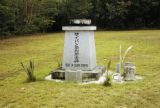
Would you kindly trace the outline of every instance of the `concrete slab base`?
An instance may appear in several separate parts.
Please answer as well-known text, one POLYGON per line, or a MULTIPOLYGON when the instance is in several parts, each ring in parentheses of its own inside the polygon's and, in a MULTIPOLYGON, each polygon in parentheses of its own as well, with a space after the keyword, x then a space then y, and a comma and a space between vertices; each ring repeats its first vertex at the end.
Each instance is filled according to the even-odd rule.
MULTIPOLYGON (((98 80, 94 80, 86 82, 85 81, 83 82, 79 82, 80 85, 91 84, 103 84, 106 79, 106 77, 105 77, 107 73, 105 73, 107 72, 103 73, 103 76, 102 74, 98 80)), ((144 78, 142 76, 136 75, 135 76, 136 79, 133 81, 126 81, 122 78, 124 77, 121 77, 121 80, 118 80, 113 78, 112 82, 114 83, 121 84, 130 83, 136 81, 141 80, 144 78)), ((58 82, 65 82, 65 80, 57 79, 52 79, 51 73, 50 76, 49 74, 46 78, 45 76, 45 80, 53 81, 58 82)), ((110 76, 112 74, 114 73, 111 71, 109 71, 110 76)))
POLYGON ((51 79, 57 80, 61 80, 69 82, 81 82, 79 83, 84 82, 95 81, 99 79, 102 74, 105 73, 106 69, 106 68, 102 66, 98 66, 92 70, 85 71, 83 70, 68 70, 58 69, 54 71, 51 72, 51 79))

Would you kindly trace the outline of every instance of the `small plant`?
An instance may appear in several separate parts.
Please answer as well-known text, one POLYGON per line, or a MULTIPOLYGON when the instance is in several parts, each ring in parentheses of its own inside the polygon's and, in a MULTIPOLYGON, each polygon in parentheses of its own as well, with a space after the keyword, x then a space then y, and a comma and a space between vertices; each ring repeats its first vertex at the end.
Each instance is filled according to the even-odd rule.
POLYGON ((112 75, 106 75, 105 79, 106 77, 106 79, 103 84, 105 86, 111 86, 112 82, 112 75))
POLYGON ((61 69, 62 67, 62 59, 58 59, 57 61, 57 65, 58 69, 61 69))
MULTIPOLYGON (((120 68, 121 71, 121 67, 124 65, 124 61, 128 53, 132 48, 134 46, 130 46, 126 49, 124 55, 123 53, 123 58, 122 55, 122 48, 120 44, 119 56, 119 60, 120 68)), ((124 76, 124 73, 122 73, 122 76, 124 76)))
MULTIPOLYGON (((124 53, 123 57, 121 56, 121 62, 123 64, 126 57, 126 56, 130 50, 132 49, 133 46, 131 46, 126 49, 125 53, 124 53)), ((122 54, 121 54, 122 55, 122 54)))
POLYGON ((28 78, 27 79, 28 82, 32 82, 36 81, 36 77, 34 75, 34 62, 30 60, 29 63, 28 67, 27 65, 26 67, 21 61, 21 65, 23 69, 26 73, 28 78))
POLYGON ((107 77, 109 75, 109 71, 111 64, 111 60, 109 60, 107 67, 107 77))
POLYGON ((112 82, 112 76, 113 75, 109 74, 109 70, 111 65, 111 60, 109 60, 107 67, 107 75, 105 77, 106 79, 103 84, 105 86, 111 86, 112 82))

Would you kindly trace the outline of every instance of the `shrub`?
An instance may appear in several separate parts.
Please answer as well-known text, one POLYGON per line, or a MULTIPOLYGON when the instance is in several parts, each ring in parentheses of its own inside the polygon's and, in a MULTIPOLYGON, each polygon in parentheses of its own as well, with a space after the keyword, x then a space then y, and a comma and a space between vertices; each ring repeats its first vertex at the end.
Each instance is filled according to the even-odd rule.
POLYGON ((130 50, 131 50, 133 46, 131 46, 126 49, 124 54, 122 58, 121 56, 121 63, 124 63, 124 61, 126 57, 126 56, 130 50))
POLYGON ((106 75, 105 79, 106 77, 106 79, 103 84, 103 85, 107 87, 107 86, 111 86, 112 84, 112 75, 106 75))
MULTIPOLYGON (((132 48, 134 46, 129 46, 125 51, 122 58, 122 48, 120 44, 119 56, 120 70, 121 70, 122 65, 123 67, 124 61, 127 55, 132 48)), ((124 74, 125 73, 122 73, 122 77, 124 74)))
POLYGON ((26 67, 21 61, 21 65, 23 69, 26 73, 28 78, 27 79, 28 82, 32 82, 36 81, 36 77, 34 75, 34 62, 30 60, 29 63, 28 67, 27 65, 26 67))
POLYGON ((107 67, 107 75, 105 77, 106 79, 103 84, 105 86, 111 86, 112 82, 112 76, 113 75, 109 74, 109 70, 111 65, 111 60, 109 60, 107 67))
POLYGON ((62 59, 58 59, 57 62, 57 68, 60 69, 62 68, 62 59))

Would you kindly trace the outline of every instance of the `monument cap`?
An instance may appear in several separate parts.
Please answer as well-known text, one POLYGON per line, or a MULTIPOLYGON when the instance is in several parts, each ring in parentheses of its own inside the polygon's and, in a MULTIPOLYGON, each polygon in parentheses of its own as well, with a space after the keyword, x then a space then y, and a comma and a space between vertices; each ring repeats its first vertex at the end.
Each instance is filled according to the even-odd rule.
POLYGON ((71 19, 70 22, 71 26, 72 24, 75 25, 91 25, 92 21, 91 23, 91 19, 71 19))
POLYGON ((64 26, 63 25, 62 30, 67 31, 76 31, 74 30, 79 31, 93 31, 97 29, 97 27, 95 26, 64 26))

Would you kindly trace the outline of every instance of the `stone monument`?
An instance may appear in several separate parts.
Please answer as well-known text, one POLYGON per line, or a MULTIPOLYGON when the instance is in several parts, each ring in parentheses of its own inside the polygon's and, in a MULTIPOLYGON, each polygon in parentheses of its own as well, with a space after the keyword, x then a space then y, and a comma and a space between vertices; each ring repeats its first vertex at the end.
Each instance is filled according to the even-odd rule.
POLYGON ((62 69, 57 70, 52 73, 52 78, 55 79, 63 79, 67 81, 76 82, 83 82, 95 80, 99 78, 105 70, 105 67, 99 66, 97 66, 96 61, 96 52, 94 36, 94 31, 96 30, 96 26, 91 25, 91 20, 89 19, 74 19, 70 20, 70 25, 61 27, 63 31, 65 31, 64 51, 62 66, 62 69))

